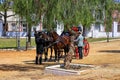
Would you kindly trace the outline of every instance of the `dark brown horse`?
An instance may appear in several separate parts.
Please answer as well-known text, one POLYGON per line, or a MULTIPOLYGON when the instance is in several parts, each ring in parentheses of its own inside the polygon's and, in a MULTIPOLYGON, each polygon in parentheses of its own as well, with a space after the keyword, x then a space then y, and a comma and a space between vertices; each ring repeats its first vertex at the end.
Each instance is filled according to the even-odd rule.
POLYGON ((43 37, 45 41, 44 46, 44 47, 48 47, 44 49, 45 57, 45 61, 47 61, 48 57, 48 49, 49 47, 51 51, 50 60, 52 59, 53 48, 54 47, 50 44, 53 43, 53 39, 50 35, 49 32, 42 32, 41 34, 43 37))
POLYGON ((70 43, 70 37, 65 35, 61 36, 60 36, 54 31, 52 31, 50 32, 51 36, 52 37, 54 42, 53 41, 55 53, 55 61, 58 60, 59 62, 60 56, 60 50, 63 49, 64 49, 65 54, 65 56, 67 52, 68 54, 70 43))

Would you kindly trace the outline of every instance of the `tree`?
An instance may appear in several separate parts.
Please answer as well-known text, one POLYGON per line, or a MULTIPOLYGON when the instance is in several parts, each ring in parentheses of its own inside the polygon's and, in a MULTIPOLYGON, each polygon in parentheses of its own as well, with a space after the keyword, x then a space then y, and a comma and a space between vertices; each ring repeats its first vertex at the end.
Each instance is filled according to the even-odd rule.
MULTIPOLYGON (((43 23, 44 27, 50 30, 51 29, 54 27, 56 21, 61 22, 65 25, 65 28, 69 28, 73 25, 83 24, 83 33, 85 37, 85 29, 90 27, 91 24, 96 22, 95 21, 94 12, 100 12, 102 17, 100 18, 104 23, 105 21, 106 27, 107 27, 111 26, 112 18, 110 17, 111 15, 111 11, 113 10, 112 6, 113 2, 113 0, 81 0, 17 0, 16 2, 16 0, 14 1, 15 5, 14 9, 16 13, 20 15, 20 17, 25 18, 28 23, 29 27, 29 36, 30 36, 31 26, 32 24, 40 22, 43 16, 43 23), (33 16, 34 18, 34 19, 32 18, 33 16), (109 23, 111 24, 108 24, 109 23)), ((30 37, 28 38, 30 39, 30 37)))
POLYGON ((50 27, 52 27, 52 24, 56 23, 55 22, 55 21, 62 22, 63 22, 63 23, 65 26, 65 28, 69 28, 74 24, 76 25, 81 24, 85 27, 87 27, 88 25, 88 28, 93 21, 92 13, 91 11, 91 7, 89 7, 90 5, 89 0, 48 0, 47 4, 46 4, 47 6, 46 11, 44 15, 44 19, 43 23, 44 23, 50 27))
POLYGON ((9 15, 8 16, 7 11, 11 10, 12 8, 12 4, 13 4, 12 0, 3 0, 3 3, 1 0, 0 5, 0 12, 1 10, 0 15, 4 17, 4 21, 3 24, 4 22, 3 29, 3 36, 6 36, 6 31, 8 30, 8 26, 7 19, 8 17, 15 16, 15 14, 9 15))
POLYGON ((34 8, 35 4, 34 0, 14 0, 13 10, 18 16, 19 14, 19 18, 22 20, 26 20, 27 25, 28 27, 28 31, 27 29, 28 32, 28 36, 27 34, 28 38, 28 42, 31 46, 31 28, 35 21, 35 15, 34 17, 35 11, 35 6, 34 8))
POLYGON ((113 22, 112 13, 112 12, 115 8, 115 5, 114 0, 97 0, 95 11, 99 11, 100 16, 101 15, 99 19, 100 19, 101 22, 99 23, 104 24, 107 36, 107 42, 109 42, 109 33, 111 30, 113 22))

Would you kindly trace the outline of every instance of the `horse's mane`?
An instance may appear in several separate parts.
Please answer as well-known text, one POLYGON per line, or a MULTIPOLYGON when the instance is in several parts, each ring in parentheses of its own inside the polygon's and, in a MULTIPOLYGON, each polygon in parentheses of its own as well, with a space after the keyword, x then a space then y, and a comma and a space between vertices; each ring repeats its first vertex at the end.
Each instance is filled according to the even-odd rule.
POLYGON ((59 37, 59 36, 56 31, 51 31, 50 34, 55 40, 59 37))
POLYGON ((53 34, 57 36, 59 36, 56 31, 52 31, 52 35, 53 34))

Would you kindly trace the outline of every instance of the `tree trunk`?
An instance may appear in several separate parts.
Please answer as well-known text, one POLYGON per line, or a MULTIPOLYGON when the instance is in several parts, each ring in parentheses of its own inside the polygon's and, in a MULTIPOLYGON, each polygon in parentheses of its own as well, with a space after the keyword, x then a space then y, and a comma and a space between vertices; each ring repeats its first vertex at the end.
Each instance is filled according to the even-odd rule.
POLYGON ((65 69, 69 69, 70 67, 70 63, 72 62, 73 54, 75 54, 75 48, 73 40, 75 39, 72 40, 73 37, 74 39, 74 35, 72 38, 71 36, 71 42, 69 47, 69 51, 66 55, 64 61, 64 67, 65 69))
POLYGON ((8 31, 8 27, 7 20, 7 12, 5 11, 4 15, 4 19, 3 32, 3 36, 6 36, 6 31, 8 31))
POLYGON ((86 35, 86 31, 85 33, 86 29, 84 24, 83 27, 83 34, 82 34, 84 38, 86 35))
POLYGON ((72 60, 72 52, 69 51, 65 57, 64 62, 64 67, 65 69, 69 69, 70 68, 70 64, 72 60))
POLYGON ((29 48, 31 45, 31 26, 32 25, 28 24, 28 43, 27 44, 29 48))
POLYGON ((106 32, 107 36, 107 42, 109 42, 109 32, 106 32))

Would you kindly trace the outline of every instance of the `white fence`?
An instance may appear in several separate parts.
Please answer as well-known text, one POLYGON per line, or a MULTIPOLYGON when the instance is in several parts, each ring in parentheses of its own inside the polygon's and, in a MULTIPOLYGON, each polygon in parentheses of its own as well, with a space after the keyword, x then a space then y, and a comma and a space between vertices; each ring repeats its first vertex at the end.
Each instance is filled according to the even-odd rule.
MULTIPOLYGON (((6 37, 15 37, 19 36, 22 37, 26 37, 27 36, 27 32, 6 32, 6 37)), ((34 32, 31 32, 31 37, 34 37, 34 32)))

